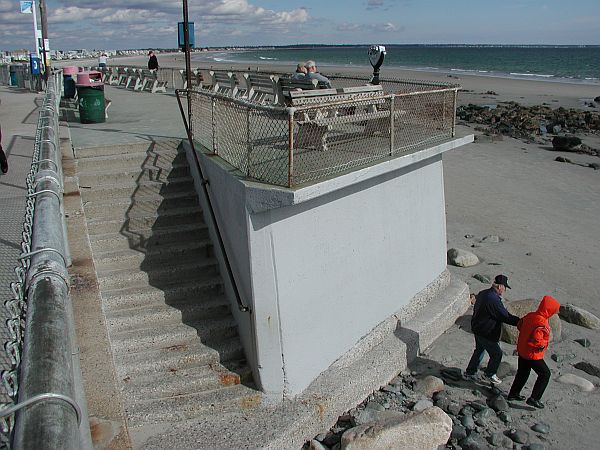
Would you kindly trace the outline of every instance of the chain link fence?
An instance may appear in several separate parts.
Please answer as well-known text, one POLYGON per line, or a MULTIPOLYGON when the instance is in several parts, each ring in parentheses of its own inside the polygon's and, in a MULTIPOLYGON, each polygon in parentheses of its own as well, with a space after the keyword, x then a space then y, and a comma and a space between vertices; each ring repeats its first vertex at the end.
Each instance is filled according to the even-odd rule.
POLYGON ((331 81, 338 91, 331 95, 308 95, 300 101, 288 100, 280 105, 264 105, 251 102, 241 96, 237 98, 205 89, 198 89, 190 92, 192 107, 192 126, 195 140, 210 152, 218 155, 247 177, 269 184, 291 187, 313 182, 444 142, 454 136, 457 86, 416 81, 382 80, 382 90, 343 89, 367 85, 367 79, 348 77, 332 77, 331 81))

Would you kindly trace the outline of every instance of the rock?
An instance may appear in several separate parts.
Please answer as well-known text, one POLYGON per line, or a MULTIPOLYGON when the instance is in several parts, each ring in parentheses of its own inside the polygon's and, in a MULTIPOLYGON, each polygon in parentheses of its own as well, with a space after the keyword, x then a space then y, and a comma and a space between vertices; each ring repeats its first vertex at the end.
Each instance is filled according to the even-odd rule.
POLYGON ((540 422, 535 424, 530 428, 534 431, 538 433, 544 434, 548 434, 550 431, 550 427, 547 423, 540 422))
POLYGON ((572 163, 572 161, 568 158, 560 156, 555 158, 555 161, 565 163, 572 163))
POLYGON ((374 402, 370 401, 372 402, 368 402, 365 406, 365 409, 368 409, 378 411, 384 411, 385 409, 381 404, 374 402))
POLYGON ((484 402, 477 400, 475 401, 470 402, 470 406, 472 406, 475 410, 479 411, 483 410, 487 408, 487 404, 484 403, 484 402))
POLYGON ((567 303, 560 306, 559 315, 563 320, 587 328, 596 330, 600 330, 600 318, 578 306, 567 303))
POLYGON ((558 363, 568 360, 574 359, 577 356, 574 354, 552 354, 551 357, 551 359, 558 363))
POLYGON ((459 443, 463 450, 487 450, 490 448, 484 438, 477 433, 473 432, 471 434, 461 441, 459 443))
POLYGON ((573 374, 563 374, 557 378, 557 381, 563 384, 569 384, 577 386, 580 390, 585 392, 589 392, 594 390, 594 384, 587 380, 583 378, 573 374))
POLYGON ((393 410, 387 411, 380 411, 372 409, 364 409, 360 411, 353 415, 353 419, 351 422, 354 426, 358 426, 379 421, 384 420, 388 418, 394 418, 403 417, 404 415, 402 412, 393 410))
POLYGON ((495 447, 505 448, 512 449, 513 447, 513 441, 507 436, 500 432, 489 435, 488 442, 495 447))
POLYGON ((507 411, 509 410, 509 406, 506 400, 503 396, 499 395, 496 396, 489 401, 489 405, 495 412, 507 411))
POLYGON ((397 418, 390 418, 370 424, 362 425, 345 431, 341 439, 341 450, 370 450, 393 449, 401 450, 426 449, 435 449, 446 444, 452 432, 452 419, 436 406, 419 413, 413 413, 397 418))
POLYGON ((498 377, 502 379, 516 374, 516 368, 510 363, 506 361, 502 361, 497 371, 497 373, 498 377))
POLYGON ((429 375, 419 380, 418 379, 413 388, 415 391, 421 393, 428 397, 432 397, 434 393, 442 391, 446 388, 442 379, 429 375))
POLYGON ((583 361, 575 364, 574 367, 585 372, 590 375, 600 378, 600 368, 587 362, 583 361))
POLYGON ((562 131, 562 127, 559 125, 554 125, 552 128, 552 130, 553 134, 557 134, 561 132, 562 131))
POLYGON ((475 429, 475 423, 472 416, 463 416, 461 419, 461 423, 467 430, 471 430, 475 429))
POLYGON ((503 242, 504 240, 504 239, 496 235, 488 235, 484 237, 483 237, 480 242, 487 242, 496 243, 503 242))
POLYGON ((498 413, 498 418, 507 424, 512 422, 512 416, 505 411, 502 411, 498 413))
POLYGON ((309 450, 329 450, 325 446, 321 444, 318 440, 314 439, 309 442, 309 450))
POLYGON ((451 434, 450 439, 455 439, 456 441, 460 441, 463 439, 467 437, 467 430, 461 425, 456 425, 456 423, 453 427, 451 434))
POLYGON ((600 164, 598 163, 589 163, 588 166, 589 167, 594 169, 595 170, 600 170, 600 164))
POLYGON ((527 450, 549 450, 548 447, 544 446, 543 444, 537 443, 532 443, 528 445, 527 450))
POLYGON ((470 405, 466 405, 461 409, 460 414, 464 416, 472 416, 475 412, 475 410, 470 405))
POLYGON ((578 150, 582 143, 581 139, 575 136, 555 136, 552 141, 553 149, 557 151, 569 151, 569 152, 578 150))
POLYGON ((478 274, 474 274, 473 277, 482 283, 486 284, 490 284, 491 282, 491 281, 490 277, 484 275, 478 274))
POLYGON ((398 386, 392 385, 387 385, 383 387, 380 389, 384 392, 387 392, 395 394, 399 394, 402 395, 402 388, 398 386))
POLYGON ((579 339, 575 339, 574 341, 581 345, 581 346, 585 348, 589 348, 591 345, 591 343, 589 339, 585 338, 581 338, 579 339))
POLYGON ((432 402, 431 401, 426 399, 422 399, 417 402, 413 405, 412 410, 416 412, 420 412, 434 406, 432 402))
POLYGON ((470 267, 475 265, 479 263, 478 257, 472 253, 465 250, 454 248, 448 249, 447 255, 448 263, 455 266, 462 267, 470 267))
POLYGON ((494 410, 490 408, 486 407, 473 415, 473 418, 476 422, 481 421, 485 421, 494 417, 496 417, 496 414, 494 410))
POLYGON ((443 378, 449 379, 453 381, 457 381, 462 380, 462 370, 458 368, 445 368, 440 371, 440 372, 443 378))
POLYGON ((512 441, 513 441, 520 444, 527 444, 529 441, 529 435, 526 431, 522 430, 512 429, 508 432, 508 435, 512 441))
MULTIPOLYGON (((510 313, 519 317, 522 317, 530 312, 536 311, 540 303, 540 299, 525 299, 506 303, 506 308, 510 313)), ((502 325, 501 340, 510 344, 516 344, 518 336, 518 332, 517 328, 503 323, 502 325)), ((560 318, 555 313, 549 320, 551 331, 550 341, 557 341, 561 339, 562 330, 560 318)))
POLYGON ((459 403, 455 401, 451 401, 449 405, 448 406, 447 411, 448 413, 453 415, 457 415, 460 413, 461 407, 460 403, 459 403))

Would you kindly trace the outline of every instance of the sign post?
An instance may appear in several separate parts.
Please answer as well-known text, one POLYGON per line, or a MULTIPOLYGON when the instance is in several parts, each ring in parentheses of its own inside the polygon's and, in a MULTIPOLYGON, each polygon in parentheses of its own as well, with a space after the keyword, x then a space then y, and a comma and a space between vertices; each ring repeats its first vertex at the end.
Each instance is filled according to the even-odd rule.
POLYGON ((20 7, 21 13, 28 14, 32 14, 33 17, 35 49, 37 58, 39 59, 40 55, 38 43, 38 38, 39 32, 37 26, 37 18, 35 4, 35 0, 25 0, 20 2, 20 7))

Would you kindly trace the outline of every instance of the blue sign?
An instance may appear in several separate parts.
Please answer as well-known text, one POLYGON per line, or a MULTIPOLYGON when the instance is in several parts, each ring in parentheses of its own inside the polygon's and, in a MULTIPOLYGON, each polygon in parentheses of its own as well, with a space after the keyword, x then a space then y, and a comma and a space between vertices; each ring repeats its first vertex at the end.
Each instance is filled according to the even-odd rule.
POLYGON ((31 74, 34 75, 40 75, 41 72, 40 67, 40 58, 36 57, 38 56, 30 55, 30 64, 31 74))
MULTIPOLYGON (((178 22, 178 42, 179 48, 183 49, 185 47, 184 26, 184 22, 178 22)), ((188 22, 189 47, 193 49, 195 45, 194 22, 188 22)))

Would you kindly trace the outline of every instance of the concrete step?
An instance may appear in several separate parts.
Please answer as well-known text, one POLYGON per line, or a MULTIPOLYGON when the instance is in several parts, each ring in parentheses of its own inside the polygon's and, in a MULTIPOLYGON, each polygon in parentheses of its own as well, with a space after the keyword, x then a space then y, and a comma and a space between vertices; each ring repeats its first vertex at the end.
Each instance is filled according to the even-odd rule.
POLYGON ((230 386, 239 385, 241 381, 241 376, 247 377, 250 371, 248 367, 241 368, 239 373, 232 372, 219 365, 207 365, 188 369, 172 370, 167 372, 147 374, 132 378, 124 384, 126 397, 130 400, 136 401, 171 398, 179 396, 215 390, 230 386))
POLYGON ((165 199, 169 195, 181 192, 190 192, 195 190, 192 177, 184 177, 180 179, 171 179, 166 182, 150 181, 141 181, 137 183, 127 183, 123 185, 98 186, 84 187, 80 185, 80 191, 83 202, 101 202, 109 204, 111 200, 125 198, 140 198, 155 196, 159 196, 165 199))
POLYGON ((155 305, 174 305, 182 303, 186 303, 193 299, 198 302, 207 301, 213 297, 222 295, 223 291, 223 281, 220 275, 207 273, 190 282, 183 282, 175 280, 172 284, 166 284, 160 288, 152 286, 133 286, 120 289, 105 290, 101 292, 105 314, 109 314, 110 311, 140 307, 145 307, 155 305))
POLYGON ((142 270, 147 271, 162 266, 172 264, 178 261, 188 261, 196 257, 201 258, 214 257, 214 250, 211 241, 207 239, 188 242, 183 242, 171 243, 167 245, 153 247, 147 250, 126 249, 94 252, 94 259, 97 271, 100 272, 130 267, 138 267, 142 270))
POLYGON ((139 143, 122 145, 101 146, 85 148, 76 148, 74 152, 76 158, 80 161, 86 158, 91 158, 110 155, 122 155, 130 153, 134 153, 145 152, 149 150, 159 151, 163 150, 176 150, 180 147, 181 139, 164 139, 159 141, 151 141, 139 143))
POLYGON ((116 155, 105 155, 85 158, 78 161, 77 165, 79 173, 86 174, 98 170, 104 172, 111 170, 126 168, 136 168, 152 166, 157 167, 166 168, 170 167, 174 164, 187 164, 185 153, 176 149, 166 149, 158 152, 152 150, 137 152, 132 152, 116 155))
POLYGON ((162 182, 188 177, 190 173, 189 166, 186 164, 179 166, 165 169, 152 167, 138 168, 133 168, 129 170, 123 168, 119 171, 111 171, 107 172, 93 171, 86 173, 79 173, 79 185, 88 186, 103 186, 131 184, 147 181, 158 181, 162 182))
POLYGON ((221 412, 232 411, 238 411, 256 406, 262 402, 262 395, 258 392, 241 384, 222 388, 217 390, 185 395, 179 395, 158 400, 147 400, 139 401, 125 407, 128 418, 128 423, 132 426, 163 422, 174 422, 189 419, 207 414, 213 415, 221 412))
POLYGON ((116 355, 114 357, 118 378, 122 380, 128 377, 132 378, 140 374, 157 373, 162 373, 166 372, 222 362, 228 365, 232 362, 237 366, 237 361, 244 361, 244 355, 238 335, 215 343, 209 347, 195 340, 186 344, 167 347, 139 352, 116 355))
POLYGON ((170 209, 175 208, 199 206, 199 202, 196 192, 192 191, 174 193, 167 198, 156 196, 148 198, 135 196, 130 198, 114 198, 110 204, 102 202, 97 202, 85 201, 84 206, 86 217, 91 220, 99 218, 119 218, 124 219, 128 216, 135 215, 139 215, 153 211, 161 213, 170 209))
POLYGON ((125 233, 130 232, 135 233, 143 230, 154 229, 160 229, 174 226, 180 224, 203 223, 202 211, 199 205, 191 207, 172 208, 166 211, 159 212, 155 211, 139 212, 132 213, 125 220, 121 219, 88 219, 88 231, 90 236, 94 235, 112 233, 125 233))
POLYGON ((209 234, 207 226, 203 223, 192 223, 185 225, 179 225, 156 230, 150 229, 144 230, 134 233, 110 233, 99 235, 90 236, 90 242, 92 250, 97 254, 126 249, 132 249, 147 252, 155 248, 161 248, 179 242, 192 242, 206 240, 209 234))
POLYGON ((186 345, 192 342, 200 342, 210 347, 211 343, 236 336, 237 332, 236 324, 231 314, 225 317, 200 320, 187 325, 181 324, 166 324, 160 327, 141 328, 118 330, 108 327, 114 354, 135 353, 152 349, 156 350, 167 347, 179 345, 186 345))
POLYGON ((124 330, 138 328, 150 327, 154 324, 160 327, 170 323, 194 323, 200 320, 215 318, 217 319, 222 318, 230 314, 229 302, 224 296, 215 296, 210 298, 202 299, 190 298, 188 302, 181 302, 172 306, 168 304, 157 305, 155 304, 133 308, 111 310, 106 312, 106 321, 112 330, 124 330))

